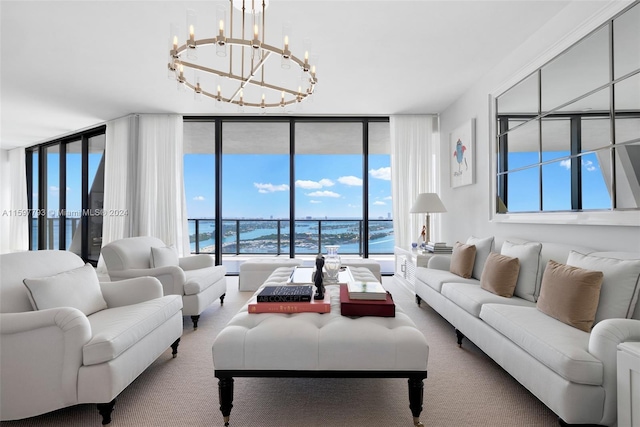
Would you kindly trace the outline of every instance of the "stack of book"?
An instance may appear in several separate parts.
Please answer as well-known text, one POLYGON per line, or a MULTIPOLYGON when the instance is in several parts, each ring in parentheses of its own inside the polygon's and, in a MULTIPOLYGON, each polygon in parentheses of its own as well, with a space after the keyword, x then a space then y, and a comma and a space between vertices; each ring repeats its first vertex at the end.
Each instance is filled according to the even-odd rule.
POLYGON ((372 282, 352 281, 344 285, 340 285, 341 314, 345 316, 370 316, 395 317, 395 305, 390 293, 387 292, 379 282, 372 282))
POLYGON ((276 285, 272 286, 266 286, 260 291, 256 297, 256 302, 248 303, 248 313, 300 313, 304 312, 329 313, 331 309, 329 292, 325 292, 325 296, 323 300, 314 300, 314 287, 311 285, 276 285))
POLYGON ((426 250, 435 254, 451 254, 453 249, 453 247, 445 245, 447 244, 443 242, 427 242, 425 246, 424 246, 426 250))

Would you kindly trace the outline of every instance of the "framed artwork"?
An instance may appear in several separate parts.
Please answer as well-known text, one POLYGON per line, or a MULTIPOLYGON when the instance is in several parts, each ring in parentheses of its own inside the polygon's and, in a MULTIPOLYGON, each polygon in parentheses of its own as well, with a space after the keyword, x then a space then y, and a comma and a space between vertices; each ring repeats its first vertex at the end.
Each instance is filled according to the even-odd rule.
POLYGON ((450 134, 450 150, 448 155, 450 158, 450 168, 451 184, 452 188, 473 184, 474 180, 475 134, 475 119, 471 119, 457 128, 450 134))

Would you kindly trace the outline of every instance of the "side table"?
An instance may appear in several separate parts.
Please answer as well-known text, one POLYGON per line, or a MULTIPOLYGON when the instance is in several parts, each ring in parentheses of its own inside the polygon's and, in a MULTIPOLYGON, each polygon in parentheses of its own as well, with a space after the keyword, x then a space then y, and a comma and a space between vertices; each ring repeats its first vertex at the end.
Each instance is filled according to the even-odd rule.
POLYGON ((420 250, 414 249, 406 249, 396 246, 394 249, 395 263, 394 276, 406 287, 413 292, 415 291, 415 275, 417 267, 427 267, 429 259, 435 254, 428 252, 424 253, 420 250))
POLYGON ((640 405, 638 404, 640 396, 640 342, 626 342, 618 345, 617 358, 617 390, 618 422, 618 426, 640 427, 640 405))

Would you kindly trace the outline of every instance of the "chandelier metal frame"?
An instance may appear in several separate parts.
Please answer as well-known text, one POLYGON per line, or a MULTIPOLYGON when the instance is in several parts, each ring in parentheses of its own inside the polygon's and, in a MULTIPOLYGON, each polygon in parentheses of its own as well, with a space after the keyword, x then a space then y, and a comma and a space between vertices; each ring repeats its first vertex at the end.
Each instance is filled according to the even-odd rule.
MULTIPOLYGON (((254 3, 260 1, 261 5, 262 34, 260 38, 256 24, 253 39, 238 38, 233 36, 233 0, 229 0, 229 37, 225 36, 222 22, 217 37, 199 39, 195 39, 193 28, 188 29, 188 36, 186 42, 178 47, 176 35, 174 36, 168 66, 169 70, 174 73, 178 82, 193 90, 196 94, 200 94, 219 101, 242 106, 265 108, 272 107, 282 107, 301 102, 313 94, 317 79, 314 65, 309 64, 308 52, 305 52, 304 59, 295 56, 289 49, 288 38, 285 38, 282 49, 265 42, 265 20, 266 4, 264 0, 250 0, 254 3), (302 88, 302 82, 296 90, 268 82, 265 78, 264 66, 267 60, 274 55, 298 65, 306 77, 307 86, 302 88), (226 55, 229 59, 229 70, 220 70, 184 60, 183 56, 188 56, 189 50, 205 46, 229 46, 229 51, 226 55), (238 86, 231 96, 225 97, 219 85, 215 93, 203 89, 198 82, 193 83, 187 79, 184 72, 185 68, 215 75, 239 82, 238 86), (244 100, 243 91, 248 85, 254 85, 281 93, 280 101, 267 103, 263 91, 262 98, 259 102, 244 100), (240 74, 234 71, 234 46, 241 48, 241 55, 240 74), (245 49, 252 49, 251 61, 247 76, 245 74, 245 49)), ((242 22, 241 35, 245 35, 245 0, 242 0, 242 22)), ((304 82, 305 78, 301 77, 299 81, 304 82)))

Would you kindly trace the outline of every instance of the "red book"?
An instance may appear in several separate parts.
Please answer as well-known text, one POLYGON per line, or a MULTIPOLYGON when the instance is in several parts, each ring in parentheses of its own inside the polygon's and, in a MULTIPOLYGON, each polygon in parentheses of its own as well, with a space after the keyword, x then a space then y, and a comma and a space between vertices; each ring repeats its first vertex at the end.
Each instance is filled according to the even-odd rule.
POLYGON ((330 313, 331 309, 330 296, 326 291, 324 300, 315 300, 313 299, 309 302, 256 302, 248 304, 248 313, 301 313, 305 312, 324 313, 330 313))
POLYGON ((358 300, 349 298, 348 290, 346 285, 340 285, 340 292, 341 314, 345 316, 368 316, 391 317, 395 317, 395 306, 391 294, 387 293, 386 300, 358 300))

